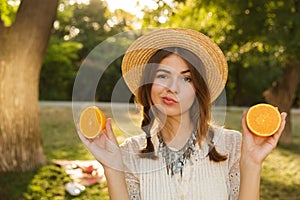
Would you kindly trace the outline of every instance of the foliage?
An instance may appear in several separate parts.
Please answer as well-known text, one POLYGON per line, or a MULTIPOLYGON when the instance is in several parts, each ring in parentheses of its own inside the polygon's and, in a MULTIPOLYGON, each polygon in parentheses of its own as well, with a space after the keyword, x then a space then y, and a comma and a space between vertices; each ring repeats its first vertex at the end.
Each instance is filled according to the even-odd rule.
MULTIPOLYGON (((54 28, 41 72, 40 81, 40 100, 71 100, 73 83, 81 63, 85 58, 93 49, 97 45, 111 35, 115 29, 110 28, 108 31, 107 16, 107 9, 104 1, 91 0, 89 4, 71 4, 67 1, 64 1, 59 5, 57 19, 54 24, 54 28)), ((104 94, 105 99, 109 99, 109 92, 104 94)))
POLYGON ((105 16, 106 7, 102 1, 98 1, 92 0, 89 5, 83 4, 70 4, 66 0, 59 5, 57 19, 54 24, 54 27, 48 50, 46 56, 42 69, 40 79, 40 99, 45 100, 70 100, 71 98, 73 85, 80 63, 95 46, 104 39, 107 34, 104 28, 107 19, 105 16))
MULTIPOLYGON (((121 72, 120 68, 121 64, 121 59, 123 58, 118 58, 110 65, 108 67, 104 72, 100 80, 97 88, 96 99, 98 101, 104 101, 108 102, 111 101, 111 98, 114 91, 115 85, 119 82, 117 81, 122 81, 121 76, 121 72)), ((122 82, 124 83, 123 85, 126 83, 122 82)))
POLYGON ((32 171, 34 172, 18 173, 0 173, 0 193, 1 199, 4 199, 17 200, 22 198, 24 193, 27 189, 27 187, 30 183, 36 173, 36 171, 32 171))
POLYGON ((67 176, 62 168, 52 165, 48 165, 50 166, 45 166, 40 168, 28 186, 26 193, 24 195, 25 199, 50 199, 61 197, 65 195, 65 190, 64 186, 67 182, 71 181, 70 177, 67 176))
POLYGON ((229 65, 229 76, 226 90, 228 95, 228 103, 231 105, 250 105, 264 100, 261 93, 271 86, 273 81, 277 80, 282 74, 283 68, 287 59, 299 59, 300 47, 299 33, 300 29, 299 22, 299 2, 291 0, 287 1, 261 1, 257 0, 245 1, 240 1, 234 0, 213 2, 206 0, 197 1, 195 0, 187 0, 186 2, 175 4, 172 14, 167 16, 168 20, 164 23, 159 23, 157 19, 162 16, 161 11, 154 11, 147 15, 144 21, 144 25, 160 27, 182 27, 189 28, 200 31, 209 36, 221 47, 227 58, 229 65))
POLYGON ((60 39, 53 36, 50 41, 41 71, 40 78, 40 83, 39 92, 41 100, 47 99, 56 100, 64 100, 70 98, 73 85, 74 76, 76 75, 76 69, 74 66, 74 62, 76 62, 79 57, 77 53, 82 47, 81 43, 70 41, 65 41, 60 39))
POLYGON ((154 9, 152 8, 145 7, 143 10, 144 14, 142 25, 143 27, 152 28, 164 27, 164 23, 166 22, 181 9, 180 5, 187 1, 185 0, 175 0, 171 1, 161 0, 155 0, 156 5, 154 9))
POLYGON ((67 40, 68 39, 84 44, 83 47, 79 53, 81 59, 82 58, 86 57, 91 50, 97 45, 109 36, 109 33, 105 29, 107 21, 106 13, 107 9, 104 1, 90 0, 90 3, 86 5, 84 4, 75 4, 71 6, 73 10, 72 16, 67 22, 66 27, 68 27, 69 35, 65 36, 67 40))
POLYGON ((15 0, 5 1, 7 0, 1 0, 0 3, 0 22, 2 21, 5 26, 11 26, 13 23, 15 19, 19 4, 19 1, 15 0))
POLYGON ((133 30, 134 29, 139 27, 139 24, 141 20, 136 16, 121 9, 116 9, 113 13, 109 13, 109 18, 107 22, 109 26, 109 28, 112 32, 113 33, 119 33, 123 31, 133 30))
MULTIPOLYGON (((228 60, 229 68, 229 75, 226 87, 227 99, 228 104, 245 106, 264 101, 262 94, 276 80, 281 76, 287 59, 299 59, 300 44, 299 21, 299 2, 294 0, 282 1, 262 1, 254 0, 242 2, 235 0, 213 2, 206 0, 175 0, 171 1, 161 0, 155 0, 157 9, 143 8, 144 14, 142 26, 147 28, 168 27, 184 27, 200 31, 209 36, 220 46, 228 60)), ((139 19, 131 14, 119 9, 110 14, 105 1, 91 0, 89 4, 72 4, 68 1, 61 1, 46 57, 41 71, 40 86, 40 100, 71 100, 72 87, 77 72, 82 62, 96 46, 112 35, 138 27, 139 19)), ((122 57, 113 61, 104 73, 99 83, 95 100, 100 101, 109 101, 115 85, 121 78, 120 66, 122 57)), ((13 20, 13 16, 16 11, 17 6, 0 1, 1 19, 7 18, 8 24, 13 20)), ((299 88, 296 96, 295 107, 299 105, 299 88)), ((107 51, 107 57, 112 52, 107 51)))
MULTIPOLYGON (((89 4, 70 4, 68 1, 64 1, 59 5, 57 19, 54 24, 54 28, 45 60, 42 68, 40 82, 40 100, 71 100, 72 93, 72 89, 77 72, 82 63, 85 62, 84 67, 90 67, 90 73, 96 73, 100 63, 85 59, 91 55, 98 45, 109 37, 125 30, 132 30, 134 25, 138 19, 132 15, 121 10, 116 10, 113 14, 108 11, 105 1, 92 0, 89 4)), ((115 85, 119 80, 121 76, 120 66, 122 57, 118 57, 110 63, 103 75, 99 83, 97 92, 94 98, 99 101, 110 101, 113 90, 115 85)), ((108 49, 100 55, 97 54, 97 60, 101 59, 106 60, 111 57, 116 50, 112 49, 108 49)), ((81 84, 83 88, 87 88, 89 84, 89 75, 87 75, 87 80, 83 80, 81 84)), ((126 41, 120 41, 123 43, 126 45, 126 41)), ((84 96, 84 90, 82 95, 84 96)))

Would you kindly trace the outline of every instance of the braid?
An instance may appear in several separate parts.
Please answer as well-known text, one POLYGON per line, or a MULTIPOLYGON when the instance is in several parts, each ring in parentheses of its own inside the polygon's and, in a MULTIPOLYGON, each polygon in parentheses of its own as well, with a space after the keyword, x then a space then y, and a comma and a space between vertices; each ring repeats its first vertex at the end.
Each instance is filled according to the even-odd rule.
POLYGON ((208 132, 208 136, 207 134, 208 140, 209 152, 208 154, 209 160, 217 162, 223 161, 227 159, 227 156, 225 155, 220 154, 216 149, 213 141, 214 135, 214 131, 210 128, 208 132))
POLYGON ((140 151, 140 156, 144 158, 152 158, 152 159, 156 158, 154 151, 154 146, 151 140, 151 135, 150 131, 154 121, 153 114, 150 108, 151 107, 144 107, 143 110, 143 118, 141 126, 142 130, 146 133, 146 146, 142 149, 140 151))

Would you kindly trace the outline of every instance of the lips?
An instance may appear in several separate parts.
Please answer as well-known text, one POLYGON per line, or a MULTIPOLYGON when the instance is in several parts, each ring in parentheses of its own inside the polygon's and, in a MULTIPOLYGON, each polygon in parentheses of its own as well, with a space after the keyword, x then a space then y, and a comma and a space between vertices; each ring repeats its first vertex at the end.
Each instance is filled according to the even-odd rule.
POLYGON ((163 97, 162 99, 165 104, 170 105, 178 103, 175 99, 171 98, 166 96, 167 97, 163 97))

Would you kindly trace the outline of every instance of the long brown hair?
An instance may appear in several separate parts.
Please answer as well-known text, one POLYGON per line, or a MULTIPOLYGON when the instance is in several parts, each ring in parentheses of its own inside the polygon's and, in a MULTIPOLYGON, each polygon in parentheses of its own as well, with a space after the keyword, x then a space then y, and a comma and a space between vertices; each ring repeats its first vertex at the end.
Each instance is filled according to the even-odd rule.
POLYGON ((159 50, 149 59, 141 80, 141 85, 137 91, 136 102, 143 106, 143 118, 141 126, 146 135, 147 142, 145 148, 140 151, 142 157, 155 158, 153 142, 152 144, 150 131, 154 122, 155 110, 152 109, 151 90, 158 65, 162 60, 172 54, 177 54, 184 60, 190 69, 192 82, 195 89, 195 95, 196 97, 191 108, 190 116, 192 121, 197 129, 197 138, 198 144, 201 148, 201 142, 205 139, 207 139, 210 150, 208 154, 209 159, 217 162, 226 160, 228 157, 217 152, 213 142, 214 132, 213 128, 210 124, 211 118, 211 113, 210 109, 211 105, 211 100, 209 90, 206 83, 204 67, 198 56, 186 49, 177 47, 171 47, 159 50))

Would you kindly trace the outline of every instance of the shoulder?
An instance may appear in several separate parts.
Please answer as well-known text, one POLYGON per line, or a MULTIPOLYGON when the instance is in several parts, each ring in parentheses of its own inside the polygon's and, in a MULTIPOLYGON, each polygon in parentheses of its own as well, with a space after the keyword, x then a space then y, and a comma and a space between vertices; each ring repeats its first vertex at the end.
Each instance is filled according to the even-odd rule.
POLYGON ((124 141, 120 146, 120 148, 124 150, 136 152, 140 150, 145 144, 145 134, 141 134, 139 135, 133 136, 126 139, 124 141))
POLYGON ((141 160, 139 155, 139 151, 145 144, 145 134, 141 134, 141 135, 132 136, 124 140, 124 141, 120 146, 121 153, 123 158, 123 162, 125 167, 126 176, 130 175, 129 174, 139 172, 139 163, 141 160))
POLYGON ((223 127, 218 127, 216 128, 215 129, 215 136, 214 141, 215 145, 222 149, 224 151, 229 152, 227 151, 232 151, 239 150, 240 148, 241 143, 242 139, 242 134, 238 131, 230 129, 227 129, 223 127))
POLYGON ((229 129, 222 127, 214 127, 215 137, 217 139, 221 139, 221 138, 223 139, 232 141, 233 140, 237 141, 241 141, 242 136, 241 132, 235 130, 229 129))
POLYGON ((232 141, 233 140, 237 142, 240 142, 242 138, 242 136, 241 132, 235 130, 227 129, 224 128, 223 130, 225 138, 228 140, 232 141))

